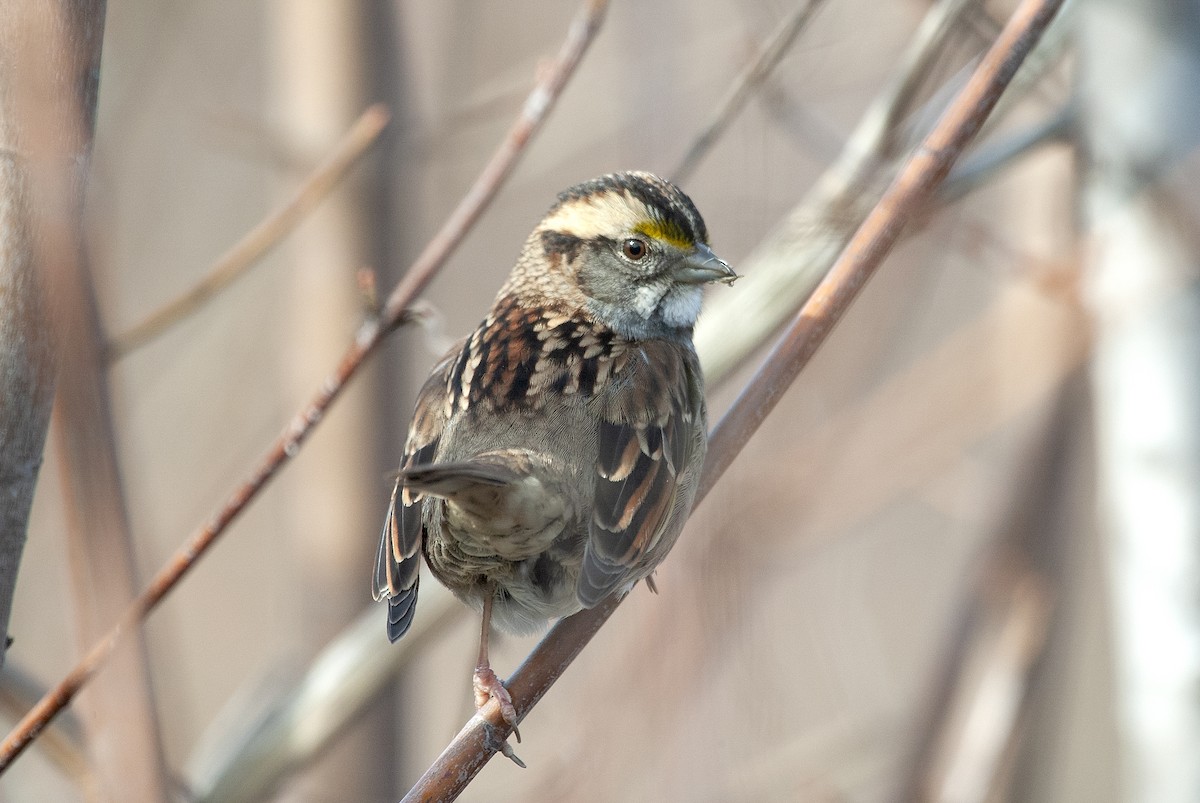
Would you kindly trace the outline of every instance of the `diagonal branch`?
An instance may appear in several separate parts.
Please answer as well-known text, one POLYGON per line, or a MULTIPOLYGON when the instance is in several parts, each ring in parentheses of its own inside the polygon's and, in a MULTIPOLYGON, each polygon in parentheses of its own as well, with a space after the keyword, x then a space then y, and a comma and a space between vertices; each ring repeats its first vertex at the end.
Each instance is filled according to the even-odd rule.
POLYGON ((207 275, 181 295, 164 304, 131 328, 113 337, 108 348, 108 359, 115 361, 153 340, 172 325, 200 308, 222 290, 244 274, 280 240, 296 228, 345 176, 376 140, 388 122, 388 113, 380 103, 365 110, 330 153, 304 181, 289 200, 256 225, 217 260, 207 275))
MULTIPOLYGON (((740 397, 713 432, 698 499, 709 491, 782 396, 896 242, 904 222, 920 210, 986 118, 1021 63, 1054 16, 1063 0, 1023 0, 975 73, 873 209, 740 397)), ((558 622, 507 683, 520 718, 529 712, 619 605, 620 599, 610 598, 596 607, 558 622)), ((461 793, 512 731, 500 716, 498 704, 493 700, 469 721, 408 794, 404 800, 452 799, 461 793)))
POLYGON ((467 193, 388 298, 378 318, 362 323, 351 346, 314 396, 296 416, 241 485, 237 487, 208 523, 195 532, 131 605, 118 622, 55 687, 51 689, 0 744, 0 773, 7 769, 52 718, 66 706, 103 665, 129 629, 136 628, 278 472, 292 458, 368 356, 375 351, 389 332, 407 319, 407 308, 439 271, 511 173, 529 141, 540 128, 598 32, 606 10, 607 0, 587 0, 573 21, 557 58, 541 75, 507 135, 467 193))
POLYGON ((697 325, 694 341, 701 356, 704 374, 710 382, 719 381, 740 366, 748 344, 755 345, 780 329, 805 300, 843 248, 892 175, 906 145, 899 122, 911 108, 920 89, 971 0, 939 0, 928 10, 901 56, 891 78, 863 114, 837 159, 809 190, 799 205, 740 264, 738 269, 756 280, 737 294, 715 298, 697 325))
POLYGON ((781 22, 753 62, 747 65, 727 91, 710 121, 694 139, 687 152, 671 175, 671 180, 678 184, 684 184, 748 101, 751 96, 772 72, 825 0, 806 0, 781 22))

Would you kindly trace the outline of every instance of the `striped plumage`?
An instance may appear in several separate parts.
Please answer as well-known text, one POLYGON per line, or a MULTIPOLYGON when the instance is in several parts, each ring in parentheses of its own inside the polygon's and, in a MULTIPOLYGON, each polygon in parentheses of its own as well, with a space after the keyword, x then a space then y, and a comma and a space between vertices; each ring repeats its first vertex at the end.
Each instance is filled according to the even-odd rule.
POLYGON ((628 588, 651 573, 672 546, 689 512, 705 451, 706 420, 702 377, 691 339, 704 283, 737 276, 707 248, 707 231, 691 200, 671 184, 646 172, 602 176, 565 191, 529 237, 517 263, 483 323, 439 363, 421 391, 381 541, 374 582, 375 596, 389 599, 388 636, 394 640, 407 631, 415 611, 420 553, 440 582, 503 629, 525 633, 628 588))

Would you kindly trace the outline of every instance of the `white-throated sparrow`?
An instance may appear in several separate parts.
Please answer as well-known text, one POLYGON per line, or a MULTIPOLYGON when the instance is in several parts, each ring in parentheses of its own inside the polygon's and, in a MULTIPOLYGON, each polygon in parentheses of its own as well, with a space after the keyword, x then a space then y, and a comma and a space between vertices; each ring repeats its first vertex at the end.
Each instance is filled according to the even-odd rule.
POLYGON ((384 525, 373 584, 375 598, 388 598, 387 636, 394 641, 406 632, 414 616, 421 553, 436 578, 484 617, 475 686, 477 706, 496 696, 506 721, 517 723, 510 697, 488 665, 487 640, 491 622, 510 632, 526 633, 632 587, 650 574, 671 548, 689 513, 706 449, 706 411, 702 376, 691 338, 705 283, 738 278, 709 248, 706 226, 690 199, 671 183, 646 172, 605 175, 566 190, 527 239, 520 257, 483 323, 439 362, 419 394, 398 478, 384 525))

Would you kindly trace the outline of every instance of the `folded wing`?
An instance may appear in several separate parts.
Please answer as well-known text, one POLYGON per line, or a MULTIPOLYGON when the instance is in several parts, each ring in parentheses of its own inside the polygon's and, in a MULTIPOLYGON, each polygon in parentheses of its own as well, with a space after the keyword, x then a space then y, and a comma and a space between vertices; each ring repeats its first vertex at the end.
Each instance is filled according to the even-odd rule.
POLYGON ((628 375, 614 382, 610 398, 606 399, 597 430, 598 454, 594 480, 594 506, 587 545, 577 591, 581 604, 590 608, 616 590, 648 574, 672 546, 688 512, 694 479, 683 476, 697 448, 704 449, 704 405, 698 364, 691 349, 674 343, 658 342, 641 345, 642 350, 670 350, 670 354, 656 354, 646 361, 635 354, 625 367, 628 375), (690 496, 683 505, 678 497, 682 492, 690 496), (669 367, 652 370, 651 365, 669 367))

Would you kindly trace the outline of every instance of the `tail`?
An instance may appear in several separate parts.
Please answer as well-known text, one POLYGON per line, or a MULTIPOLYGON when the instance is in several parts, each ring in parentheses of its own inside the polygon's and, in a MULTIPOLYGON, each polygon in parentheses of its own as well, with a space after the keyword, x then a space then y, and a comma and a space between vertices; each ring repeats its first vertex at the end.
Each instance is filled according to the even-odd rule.
POLYGON ((540 494, 542 490, 529 452, 525 450, 499 450, 477 454, 468 460, 414 466, 401 472, 401 480, 407 493, 426 495, 442 498, 462 513, 481 522, 494 522, 498 515, 517 513, 531 501, 528 497, 531 493, 540 494))
POLYGON ((498 488, 520 482, 528 474, 502 460, 503 453, 485 453, 471 460, 416 466, 401 472, 401 480, 406 488, 413 492, 455 500, 481 486, 488 488, 498 488))
POLYGON ((549 458, 526 449, 504 449, 474 455, 467 460, 414 466, 400 472, 405 493, 437 497, 445 500, 449 519, 458 521, 463 529, 462 536, 481 539, 479 546, 509 560, 522 560, 536 555, 549 546, 555 536, 562 531, 569 504, 564 494, 562 470, 552 470, 549 458))

